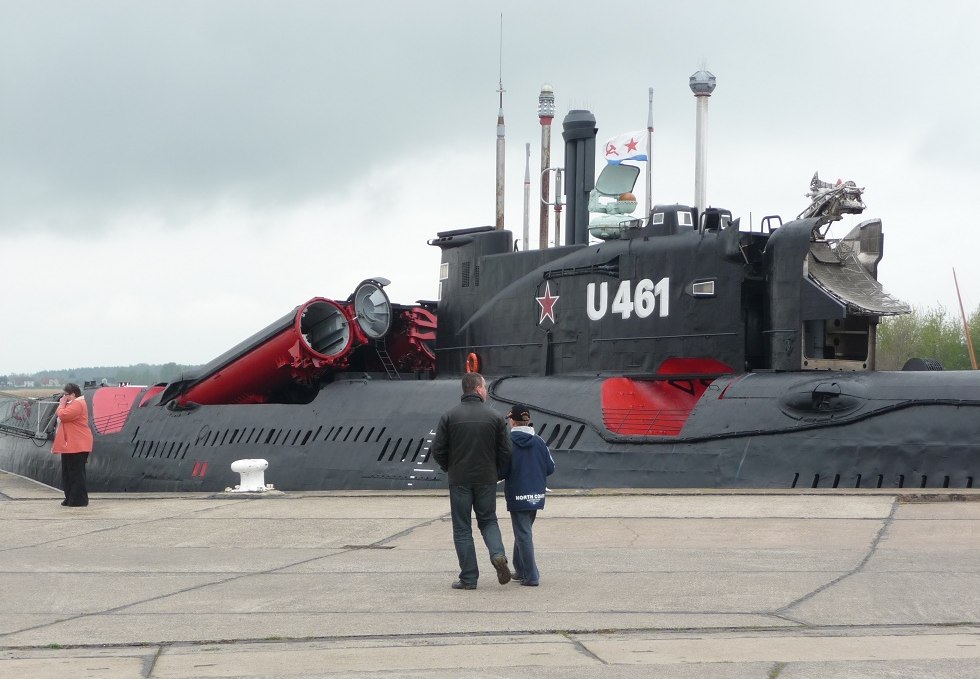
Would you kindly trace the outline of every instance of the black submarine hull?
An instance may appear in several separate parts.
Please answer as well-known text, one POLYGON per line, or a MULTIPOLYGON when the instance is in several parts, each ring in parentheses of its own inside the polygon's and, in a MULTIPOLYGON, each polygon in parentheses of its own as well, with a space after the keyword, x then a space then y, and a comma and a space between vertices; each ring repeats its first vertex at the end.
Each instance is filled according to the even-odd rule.
MULTIPOLYGON (((503 415, 513 401, 527 402, 535 412, 535 427, 551 448, 558 470, 548 481, 551 488, 970 488, 980 472, 980 405, 976 373, 948 371, 938 374, 903 372, 740 375, 715 379, 701 396, 681 431, 673 436, 622 435, 607 429, 601 416, 605 377, 504 377, 492 381, 488 402, 503 415), (798 398, 834 384, 843 395, 833 404, 798 398)), ((390 381, 383 379, 338 380, 324 387, 311 404, 214 405, 176 411, 135 405, 118 433, 98 435, 87 469, 91 491, 223 491, 240 481, 229 467, 233 461, 252 457, 269 460, 266 481, 285 491, 380 489, 399 490, 445 488, 446 478, 429 457, 429 445, 439 414, 458 400, 459 380, 390 381)), ((60 460, 47 443, 9 436, 1 449, 0 468, 56 486, 60 485, 60 460)))

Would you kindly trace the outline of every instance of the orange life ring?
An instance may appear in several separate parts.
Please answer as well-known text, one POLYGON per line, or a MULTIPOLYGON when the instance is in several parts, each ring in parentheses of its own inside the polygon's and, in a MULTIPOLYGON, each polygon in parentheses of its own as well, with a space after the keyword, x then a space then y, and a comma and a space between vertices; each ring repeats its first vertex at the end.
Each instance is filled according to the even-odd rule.
POLYGON ((479 358, 476 353, 470 352, 467 357, 465 364, 465 369, 467 373, 474 373, 479 372, 480 366, 480 362, 479 358))

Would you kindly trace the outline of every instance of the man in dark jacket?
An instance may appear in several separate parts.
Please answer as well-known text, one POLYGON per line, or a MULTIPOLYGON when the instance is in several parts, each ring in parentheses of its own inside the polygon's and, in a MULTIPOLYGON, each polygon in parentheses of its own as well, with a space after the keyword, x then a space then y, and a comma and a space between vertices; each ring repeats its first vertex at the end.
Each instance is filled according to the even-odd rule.
POLYGON ((461 403, 441 416, 431 448, 432 456, 443 471, 448 473, 454 543, 460 567, 459 579, 452 584, 453 589, 476 589, 479 573, 471 526, 473 512, 501 584, 506 584, 511 577, 496 516, 496 486, 499 470, 508 467, 511 451, 511 442, 504 420, 484 403, 487 393, 485 380, 478 372, 463 375, 461 403))
POLYGON ((515 540, 512 554, 515 571, 513 578, 528 586, 539 586, 539 576, 534 553, 532 530, 537 511, 544 508, 546 489, 546 478, 555 471, 555 463, 545 442, 536 435, 532 426, 529 408, 523 404, 515 404, 507 415, 510 421, 513 449, 510 467, 506 475, 505 492, 507 508, 510 512, 515 540))

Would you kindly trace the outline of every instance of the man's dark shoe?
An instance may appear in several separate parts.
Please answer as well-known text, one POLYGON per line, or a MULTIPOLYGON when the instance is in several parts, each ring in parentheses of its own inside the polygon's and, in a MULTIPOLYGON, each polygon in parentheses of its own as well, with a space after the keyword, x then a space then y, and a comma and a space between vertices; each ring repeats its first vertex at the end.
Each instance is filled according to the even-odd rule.
POLYGON ((502 585, 507 584, 511 579, 511 574, 506 557, 503 555, 497 555, 491 559, 493 565, 496 570, 498 578, 498 582, 502 585))
POLYGON ((451 589, 464 590, 474 590, 478 587, 475 583, 471 584, 465 583, 459 580, 452 582, 451 589))
POLYGON ((518 583, 519 583, 524 579, 522 574, 519 574, 515 572, 511 572, 511 581, 518 583))
POLYGON ((62 507, 63 506, 68 506, 68 500, 66 499, 60 503, 62 507))
POLYGON ((531 582, 533 581, 522 580, 520 584, 523 586, 531 586, 535 587, 540 585, 537 581, 531 582))

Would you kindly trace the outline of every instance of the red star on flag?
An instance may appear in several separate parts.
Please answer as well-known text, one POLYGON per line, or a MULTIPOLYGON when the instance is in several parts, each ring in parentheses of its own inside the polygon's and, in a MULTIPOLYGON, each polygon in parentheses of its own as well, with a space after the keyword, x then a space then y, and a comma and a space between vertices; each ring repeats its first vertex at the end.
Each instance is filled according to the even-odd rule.
POLYGON ((635 138, 631 138, 629 142, 626 145, 628 151, 632 152, 637 150, 638 142, 635 138))
POLYGON ((543 322, 546 318, 550 318, 552 323, 556 323, 554 308, 560 296, 552 296, 550 289, 550 282, 546 282, 546 287, 544 296, 535 298, 538 303, 541 307, 541 314, 539 320, 539 324, 543 322))

